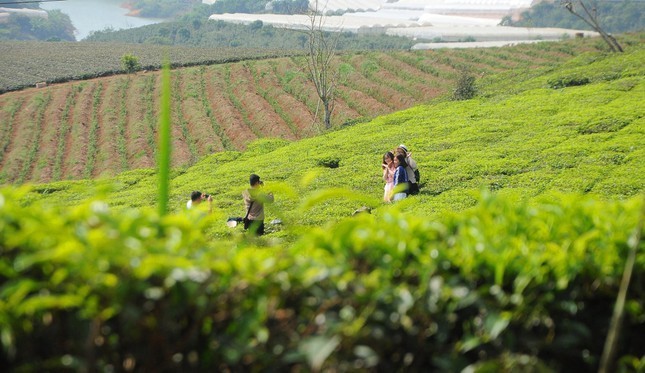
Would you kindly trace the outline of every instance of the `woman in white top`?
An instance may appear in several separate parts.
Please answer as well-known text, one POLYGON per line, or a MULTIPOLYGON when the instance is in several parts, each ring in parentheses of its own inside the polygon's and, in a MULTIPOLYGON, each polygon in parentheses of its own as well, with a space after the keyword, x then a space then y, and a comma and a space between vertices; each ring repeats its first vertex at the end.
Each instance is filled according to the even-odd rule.
POLYGON ((382 172, 383 170, 383 179, 386 183, 384 187, 384 202, 391 202, 391 193, 394 186, 394 175, 396 168, 394 164, 394 157, 393 153, 389 151, 383 155, 382 172))

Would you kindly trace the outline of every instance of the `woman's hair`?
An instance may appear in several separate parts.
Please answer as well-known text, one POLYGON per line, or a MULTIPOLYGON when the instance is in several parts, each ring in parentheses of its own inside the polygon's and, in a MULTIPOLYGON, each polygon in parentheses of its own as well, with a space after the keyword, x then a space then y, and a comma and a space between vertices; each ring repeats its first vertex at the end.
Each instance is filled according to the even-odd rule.
POLYGON ((390 151, 386 152, 383 156, 383 163, 386 163, 386 158, 388 158, 388 157, 393 160, 394 160, 394 154, 391 152, 390 151))
POLYGON ((399 166, 405 167, 404 168, 408 166, 407 164, 405 155, 399 153, 399 154, 396 155, 396 158, 399 162, 399 166))

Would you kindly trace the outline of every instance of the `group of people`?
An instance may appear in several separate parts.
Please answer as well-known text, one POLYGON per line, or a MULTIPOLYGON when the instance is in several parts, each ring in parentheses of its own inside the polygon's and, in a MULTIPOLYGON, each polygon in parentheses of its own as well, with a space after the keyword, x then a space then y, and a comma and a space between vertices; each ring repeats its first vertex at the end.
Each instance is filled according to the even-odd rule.
MULTIPOLYGON (((384 189, 384 202, 390 202, 397 201, 405 198, 410 194, 415 194, 419 193, 417 164, 412 157, 406 146, 402 144, 395 149, 384 154, 382 163, 383 179, 386 183, 384 189)), ((246 217, 234 219, 243 222, 245 231, 246 229, 257 235, 263 235, 265 231, 264 218, 265 218, 264 207, 265 203, 271 203, 275 200, 272 192, 265 193, 261 190, 264 184, 259 175, 251 174, 249 180, 250 188, 243 191, 242 196, 246 210, 246 217)), ((190 209, 203 203, 208 203, 208 213, 212 212, 212 196, 198 191, 193 191, 186 207, 190 209)))
POLYGON ((411 154, 405 145, 401 144, 395 150, 386 152, 383 156, 382 169, 383 175, 383 179, 386 183, 384 187, 384 194, 383 198, 385 202, 394 202, 405 198, 410 194, 418 194, 419 190, 417 177, 418 173, 416 160, 412 159, 411 154))
MULTIPOLYGON (((265 193, 260 190, 264 184, 259 175, 251 174, 249 180, 250 188, 246 189, 242 194, 246 209, 246 217, 238 219, 244 224, 244 229, 248 230, 257 235, 263 235, 265 232, 264 217, 265 219, 264 206, 265 203, 271 203, 275 200, 272 192, 265 193)), ((191 192, 191 198, 187 203, 187 210, 204 203, 208 203, 208 211, 212 213, 212 196, 198 191, 191 192)))

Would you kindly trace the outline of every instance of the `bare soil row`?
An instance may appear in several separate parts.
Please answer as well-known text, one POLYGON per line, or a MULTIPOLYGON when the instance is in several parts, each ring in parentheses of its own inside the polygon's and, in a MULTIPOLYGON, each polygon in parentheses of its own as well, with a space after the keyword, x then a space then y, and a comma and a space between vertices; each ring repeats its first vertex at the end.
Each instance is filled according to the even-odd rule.
MULTIPOLYGON (((124 170, 153 167, 155 163, 160 87, 159 72, 141 72, 136 74, 115 76, 29 89, 0 95, 0 183, 46 182, 70 179, 92 178, 115 175, 124 170)), ((227 150, 244 150, 249 142, 261 137, 270 137, 296 140, 320 133, 322 113, 313 85, 308 80, 301 57, 260 60, 177 69, 172 72, 172 165, 178 167, 189 166, 207 154, 227 150)), ((337 65, 344 64, 349 71, 339 82, 332 121, 336 126, 357 119, 367 119, 427 102, 452 90, 463 66, 468 66, 471 72, 487 74, 519 67, 534 68, 564 61, 572 56, 556 49, 537 52, 525 47, 463 51, 375 52, 338 56, 337 65)))

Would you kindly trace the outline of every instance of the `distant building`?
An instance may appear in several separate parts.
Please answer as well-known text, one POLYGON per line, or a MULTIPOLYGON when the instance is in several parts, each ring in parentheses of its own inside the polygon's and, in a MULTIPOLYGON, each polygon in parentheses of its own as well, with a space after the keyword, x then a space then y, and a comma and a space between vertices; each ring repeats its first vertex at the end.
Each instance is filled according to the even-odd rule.
POLYGON ((416 11, 429 12, 437 14, 473 14, 484 15, 488 14, 493 15, 505 14, 516 9, 527 9, 537 0, 309 0, 310 8, 314 8, 318 2, 318 9, 325 13, 343 11, 376 11, 380 9, 388 9, 402 11, 416 11))
MULTIPOLYGON (((537 28, 505 27, 499 25, 504 16, 530 7, 535 0, 318 0, 319 11, 327 15, 320 26, 323 31, 340 31, 361 34, 383 34, 406 37, 411 39, 446 42, 458 42, 464 40, 492 43, 513 43, 552 40, 559 40, 563 37, 573 37, 583 31, 555 28, 537 28)), ((208 18, 212 20, 243 24, 249 24, 260 21, 264 24, 280 28, 307 30, 312 20, 306 15, 258 14, 232 13, 234 14, 213 14, 208 18)), ((584 36, 598 36, 594 32, 584 31, 584 36)), ((310 6, 315 5, 316 0, 309 0, 310 6)), ((476 45, 471 42, 468 46, 476 45)))
POLYGON ((33 17, 48 18, 48 15, 46 11, 42 10, 31 9, 21 8, 20 9, 16 8, 10 8, 0 7, 0 13, 4 14, 5 13, 9 13, 18 14, 30 17, 33 17))
POLYGON ((210 5, 214 4, 217 0, 202 0, 202 3, 205 4, 210 5))
POLYGON ((23 16, 31 17, 48 18, 47 12, 43 10, 29 9, 24 8, 20 9, 16 8, 10 8, 0 7, 0 24, 8 22, 12 14, 25 15, 23 16))

